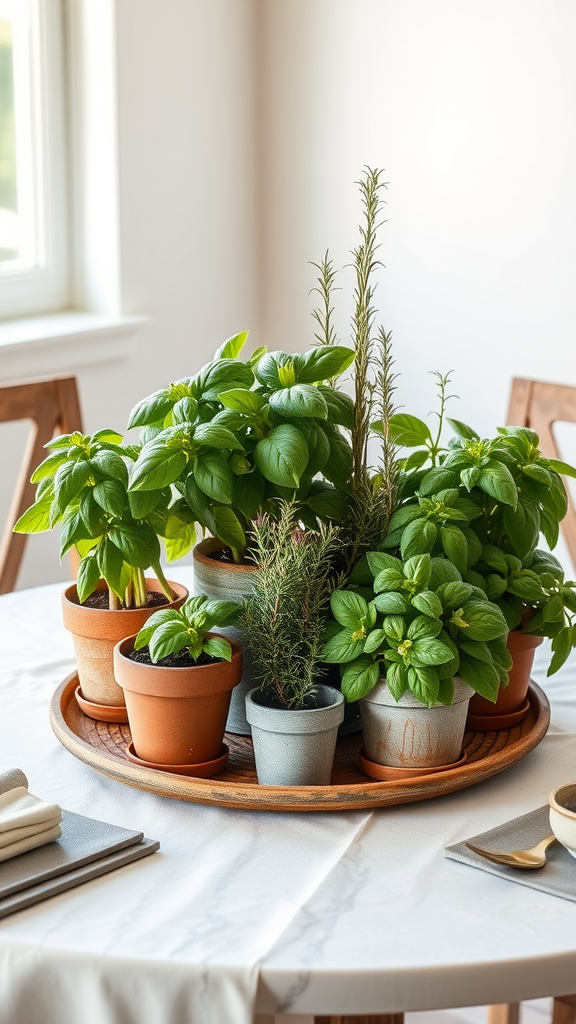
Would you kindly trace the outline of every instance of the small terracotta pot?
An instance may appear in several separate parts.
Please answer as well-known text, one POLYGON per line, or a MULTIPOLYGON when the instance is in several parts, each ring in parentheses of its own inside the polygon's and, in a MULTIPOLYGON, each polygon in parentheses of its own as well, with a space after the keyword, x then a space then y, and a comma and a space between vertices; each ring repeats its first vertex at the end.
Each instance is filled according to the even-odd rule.
POLYGON ((527 692, 536 648, 544 641, 542 637, 523 633, 521 629, 510 631, 507 638, 507 647, 513 659, 512 667, 509 672, 509 681, 508 686, 500 688, 495 704, 478 694, 472 697, 469 707, 469 726, 482 731, 510 726, 519 722, 528 713, 527 692), (484 724, 481 719, 488 720, 484 724))
MULTIPOLYGON (((249 564, 225 563, 209 557, 210 553, 222 549, 225 545, 215 537, 207 537, 193 549, 193 557, 195 584, 195 593, 202 593, 213 599, 235 600, 240 601, 252 594, 251 578, 257 567, 249 564)), ((251 728, 246 718, 245 698, 248 691, 257 685, 252 668, 252 661, 245 631, 237 627, 231 626, 220 630, 223 635, 241 645, 243 649, 243 674, 239 687, 233 691, 226 731, 239 735, 251 735, 251 728)))
POLYGON ((118 642, 114 650, 115 674, 124 692, 135 754, 142 760, 163 765, 199 764, 214 760, 220 756, 232 689, 240 682, 242 672, 242 648, 232 640, 232 658, 230 662, 224 660, 195 667, 165 667, 140 663, 126 657, 134 648, 135 635, 118 642))
MULTIPOLYGON (((62 599, 63 622, 65 627, 72 632, 78 668, 78 673, 82 694, 86 701, 99 705, 122 707, 124 703, 124 694, 114 677, 113 650, 118 641, 139 631, 150 616, 161 608, 179 608, 189 596, 185 586, 171 582, 170 586, 177 595, 176 600, 169 604, 152 607, 116 610, 92 608, 79 604, 76 585, 72 585, 65 590, 62 599)), ((156 578, 145 579, 148 592, 163 592, 159 582, 156 578)), ((101 581, 98 590, 106 589, 105 581, 101 581)))

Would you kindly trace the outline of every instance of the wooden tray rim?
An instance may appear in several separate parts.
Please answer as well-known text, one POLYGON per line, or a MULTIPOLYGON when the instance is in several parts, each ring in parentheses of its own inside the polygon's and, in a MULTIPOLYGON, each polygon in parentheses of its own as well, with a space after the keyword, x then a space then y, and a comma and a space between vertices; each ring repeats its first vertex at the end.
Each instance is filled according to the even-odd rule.
POLYGON ((366 778, 366 782, 324 786, 261 786, 251 782, 234 782, 212 778, 201 779, 140 767, 109 752, 105 753, 74 731, 67 721, 66 710, 74 696, 79 679, 75 671, 63 681, 54 693, 50 705, 50 722, 57 739, 76 757, 107 776, 128 785, 174 799, 246 810, 297 811, 318 811, 351 810, 390 806, 429 799, 456 791, 487 779, 518 762, 538 745, 546 734, 550 719, 550 706, 545 692, 531 680, 528 695, 535 720, 530 732, 477 760, 437 774, 399 781, 380 782, 366 778))

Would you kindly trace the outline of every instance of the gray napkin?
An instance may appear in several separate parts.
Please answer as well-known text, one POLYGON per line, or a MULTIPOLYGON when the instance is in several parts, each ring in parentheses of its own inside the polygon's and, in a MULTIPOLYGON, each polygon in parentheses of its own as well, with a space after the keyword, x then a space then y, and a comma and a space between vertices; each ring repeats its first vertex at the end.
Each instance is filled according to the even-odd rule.
POLYGON ((0 765, 0 795, 18 787, 22 787, 28 790, 28 781, 21 769, 9 767, 4 765, 0 765))
MULTIPOLYGON (((520 884, 576 902, 576 861, 560 843, 556 842, 547 851, 547 863, 543 868, 528 870, 517 869, 490 862, 466 847, 464 841, 445 848, 445 856, 520 884)), ((499 852, 530 848, 552 833, 549 820, 549 807, 546 805, 481 834, 468 838, 474 845, 499 852)))

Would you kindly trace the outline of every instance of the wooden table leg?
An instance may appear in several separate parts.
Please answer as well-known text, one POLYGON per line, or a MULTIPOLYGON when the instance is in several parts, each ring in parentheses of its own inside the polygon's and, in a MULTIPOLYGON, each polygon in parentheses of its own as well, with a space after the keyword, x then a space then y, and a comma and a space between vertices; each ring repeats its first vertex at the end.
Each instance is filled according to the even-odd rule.
POLYGON ((487 1024, 519 1024, 519 1013, 520 1003, 506 1003, 504 1004, 493 1004, 488 1006, 487 1019, 487 1024))
POLYGON ((402 1013, 393 1013, 390 1014, 356 1015, 334 1016, 314 1016, 314 1024, 403 1024, 404 1016, 402 1013))
POLYGON ((552 1024, 576 1024, 576 995, 564 996, 555 997, 553 1003, 553 1007, 552 1024))

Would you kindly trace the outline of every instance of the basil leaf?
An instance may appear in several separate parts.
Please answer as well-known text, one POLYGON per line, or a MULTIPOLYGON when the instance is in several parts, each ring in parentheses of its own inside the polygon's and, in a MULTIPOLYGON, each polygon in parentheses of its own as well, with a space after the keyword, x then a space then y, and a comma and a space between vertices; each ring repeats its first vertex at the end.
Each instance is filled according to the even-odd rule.
POLYGON ((90 555, 82 559, 78 567, 76 583, 78 598, 81 604, 96 590, 100 579, 100 572, 96 555, 90 555))
POLYGON ((303 355, 301 365, 297 368, 296 375, 297 383, 303 383, 312 384, 328 380, 338 376, 352 364, 355 354, 351 348, 336 346, 316 346, 303 355))
POLYGON ((379 593, 374 599, 373 603, 377 610, 385 614, 400 615, 407 613, 409 605, 408 597, 396 592, 379 593))
POLYGON ((417 519, 407 525, 403 532, 400 544, 401 556, 406 560, 415 555, 431 552, 437 537, 437 528, 435 524, 425 519, 417 519))
POLYGON ((126 498, 126 492, 122 484, 117 480, 106 479, 95 485, 92 491, 93 498, 102 509, 109 514, 117 518, 121 518, 123 514, 126 498))
POLYGON ((442 623, 439 619, 430 617, 426 615, 419 615, 408 625, 407 638, 413 641, 425 638, 436 638, 442 629, 442 623))
POLYGON ((227 462, 220 456, 209 452, 198 454, 194 470, 194 480, 202 492, 217 501, 229 505, 232 501, 233 475, 227 462))
POLYGON ((301 477, 308 463, 308 448, 303 435, 298 429, 290 424, 281 424, 272 431, 268 437, 258 442, 254 452, 256 462, 260 470, 266 479, 280 486, 291 488, 298 488, 301 477))
POLYGON ((351 662, 363 654, 363 640, 356 640, 352 639, 353 630, 346 629, 340 631, 334 636, 330 637, 324 645, 322 653, 322 660, 329 664, 342 664, 351 662))
POLYGON ((439 618, 443 610, 441 601, 438 595, 432 591, 426 590, 414 595, 411 599, 412 606, 425 615, 435 618, 439 618))
POLYGON ((461 574, 466 573, 468 566, 468 548, 465 537, 460 528, 450 523, 445 523, 440 530, 440 535, 443 548, 447 556, 461 574))
POLYGON ((203 651, 212 657, 230 662, 232 657, 232 649, 230 643, 224 638, 214 637, 203 643, 203 651))
POLYGON ((68 461, 59 467, 54 478, 54 491, 56 503, 60 513, 64 511, 72 499, 78 496, 90 477, 90 467, 87 461, 83 460, 72 462, 68 461))
POLYGON ((222 404, 228 408, 253 418, 259 415, 266 403, 263 397, 256 392, 246 389, 240 389, 236 388, 220 393, 218 397, 222 404))
POLYGON ((370 657, 364 656, 358 658, 354 663, 349 665, 342 674, 341 689, 347 701, 352 702, 360 699, 368 694, 378 682, 380 675, 379 666, 370 657))
POLYGON ((452 651, 442 640, 425 637, 414 641, 410 653, 412 664, 417 667, 434 666, 440 665, 449 661, 452 657, 452 651))
POLYGON ((408 414, 398 413, 389 418, 389 433, 393 441, 400 445, 407 447, 418 447, 432 440, 428 426, 422 420, 408 414))
POLYGON ((158 562, 160 555, 160 547, 157 536, 150 526, 143 523, 138 526, 123 523, 110 527, 109 534, 110 539, 122 554, 123 558, 129 565, 143 570, 158 562))
POLYGON ((336 590, 332 594, 330 600, 330 606, 333 616, 340 624, 353 630, 360 629, 364 623, 368 615, 368 605, 365 599, 360 595, 352 591, 336 590))
POLYGON ((249 336, 249 331, 243 331, 231 337, 218 348, 213 359, 236 359, 242 350, 249 336))
POLYGON ((323 397, 316 388, 308 384, 295 384, 295 385, 275 391, 269 398, 270 407, 278 414, 289 418, 305 417, 326 419, 328 415, 327 405, 323 397))
POLYGON ((478 486, 492 497, 499 501, 509 505, 515 509, 517 505, 518 497, 517 487, 513 477, 507 466, 496 462, 490 462, 487 467, 482 469, 478 478, 478 486))
POLYGON ((130 413, 127 428, 140 427, 161 422, 171 410, 174 403, 168 389, 163 389, 156 392, 139 402, 130 413))
POLYGON ((193 439, 195 443, 208 445, 215 448, 227 450, 243 450, 243 446, 237 439, 232 431, 219 424, 209 423, 204 423, 198 425, 194 430, 193 439))

